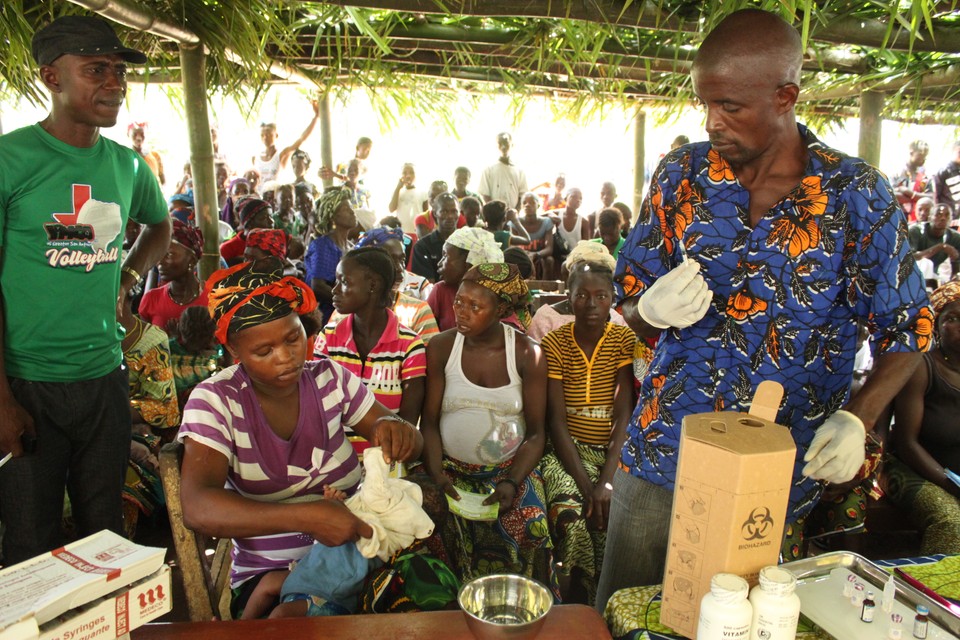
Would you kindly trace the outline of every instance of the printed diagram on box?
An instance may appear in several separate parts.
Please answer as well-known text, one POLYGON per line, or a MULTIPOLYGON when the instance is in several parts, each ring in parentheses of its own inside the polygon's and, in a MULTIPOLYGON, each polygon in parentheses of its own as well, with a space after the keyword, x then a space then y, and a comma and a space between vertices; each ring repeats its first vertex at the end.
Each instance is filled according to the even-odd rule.
POLYGON ((696 490, 686 485, 679 485, 678 510, 679 513, 691 515, 696 518, 706 520, 709 516, 709 512, 712 500, 712 494, 705 492, 696 490))
POLYGON ((666 622, 667 626, 674 628, 677 628, 689 626, 693 621, 694 612, 692 609, 688 610, 680 610, 672 609, 666 612, 667 621, 666 622))
POLYGON ((699 557, 697 554, 685 549, 680 549, 677 554, 679 562, 678 567, 679 569, 695 574, 699 572, 699 557))
POLYGON ((682 535, 685 539, 684 541, 693 545, 699 545, 703 537, 701 530, 700 523, 680 519, 682 535))
POLYGON ((681 576, 677 576, 672 579, 671 586, 673 596, 681 598, 692 603, 694 599, 694 591, 693 589, 694 583, 690 580, 681 576))

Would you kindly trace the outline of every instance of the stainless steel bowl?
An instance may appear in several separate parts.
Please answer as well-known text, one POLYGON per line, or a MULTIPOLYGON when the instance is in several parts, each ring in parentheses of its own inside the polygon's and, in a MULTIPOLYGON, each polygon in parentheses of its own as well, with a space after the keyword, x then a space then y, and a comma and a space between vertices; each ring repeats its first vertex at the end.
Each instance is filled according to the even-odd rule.
POLYGON ((522 640, 533 638, 538 634, 553 603, 553 596, 544 585, 534 580, 517 575, 503 574, 487 576, 473 580, 463 585, 458 596, 459 605, 464 612, 468 627, 476 638, 483 640, 522 640))

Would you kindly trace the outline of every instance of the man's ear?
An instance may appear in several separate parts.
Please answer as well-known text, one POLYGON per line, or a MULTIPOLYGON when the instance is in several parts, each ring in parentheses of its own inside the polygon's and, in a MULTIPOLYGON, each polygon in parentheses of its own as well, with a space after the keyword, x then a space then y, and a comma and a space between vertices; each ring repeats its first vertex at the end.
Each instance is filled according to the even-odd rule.
POLYGON ((59 71, 54 65, 44 65, 40 67, 40 78, 46 88, 54 93, 60 93, 61 91, 59 84, 59 71))
POLYGON ((778 109, 783 112, 793 109, 797 102, 800 91, 799 86, 794 83, 787 83, 777 87, 776 94, 776 98, 778 109))

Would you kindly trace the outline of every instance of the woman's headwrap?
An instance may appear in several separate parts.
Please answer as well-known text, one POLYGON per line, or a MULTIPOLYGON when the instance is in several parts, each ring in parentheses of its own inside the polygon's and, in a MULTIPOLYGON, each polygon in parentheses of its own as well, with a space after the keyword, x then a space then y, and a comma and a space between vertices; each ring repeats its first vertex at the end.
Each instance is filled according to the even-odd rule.
POLYGON ((292 313, 307 314, 318 306, 313 291, 307 284, 296 278, 282 275, 282 269, 272 261, 258 261, 239 264, 233 267, 215 272, 207 281, 208 309, 217 326, 215 336, 223 344, 227 343, 228 334, 282 318, 292 313))
POLYGON ((317 216, 315 224, 315 230, 317 234, 322 235, 329 233, 333 226, 333 220, 335 212, 340 206, 345 201, 349 202, 352 196, 352 189, 345 186, 327 188, 317 201, 316 206, 317 216))
POLYGON ((247 186, 248 190, 251 188, 250 182, 244 178, 236 178, 231 180, 228 186, 228 193, 232 194, 236 186, 242 184, 247 186))
POLYGON ((282 260, 286 260, 287 250, 287 232, 282 229, 254 229, 247 233, 246 238, 246 246, 251 247, 258 248, 282 260))
POLYGON ((463 227, 454 231, 444 242, 468 252, 466 262, 473 266, 489 263, 503 263, 503 251, 491 232, 477 227, 463 227))
POLYGON ((189 250, 195 255, 198 261, 202 257, 203 249, 203 240, 202 233, 199 228, 185 223, 177 218, 173 218, 172 222, 173 226, 172 235, 172 241, 176 242, 189 250))
POLYGON ((384 227, 376 227, 364 233, 357 243, 355 248, 361 248, 365 246, 378 247, 382 246, 387 242, 391 240, 397 240, 404 246, 410 243, 410 238, 403 233, 402 229, 398 228, 384 227))
POLYGON ((951 303, 960 301, 960 281, 952 280, 938 287, 930 296, 930 302, 934 312, 935 316, 939 316, 944 307, 951 303))
POLYGON ((256 198, 250 197, 242 199, 242 203, 239 203, 239 224, 242 229, 246 229, 246 224, 262 211, 266 210, 272 213, 272 207, 268 202, 256 198))
POLYGON ((611 272, 616 270, 616 260, 610 253, 606 246, 599 242, 593 242, 589 240, 580 240, 567 257, 564 264, 568 271, 572 271, 573 267, 580 262, 599 263, 610 268, 611 272))
POLYGON ((531 319, 529 308, 530 294, 526 282, 521 276, 517 265, 502 263, 485 263, 473 266, 465 274, 463 280, 474 282, 491 291, 515 313, 518 319, 525 328, 529 326, 531 319))

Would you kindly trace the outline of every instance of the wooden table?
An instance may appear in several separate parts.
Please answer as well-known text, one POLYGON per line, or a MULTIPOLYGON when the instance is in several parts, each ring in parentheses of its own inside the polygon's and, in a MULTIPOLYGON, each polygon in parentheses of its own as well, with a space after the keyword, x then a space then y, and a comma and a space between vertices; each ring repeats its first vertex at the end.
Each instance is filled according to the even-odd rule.
MULTIPOLYGON (((267 620, 158 624, 148 624, 131 632, 132 640, 240 640, 246 638, 296 640, 327 638, 374 640, 385 638, 392 640, 474 640, 467 627, 463 614, 460 610, 419 613, 290 618, 267 620)), ((552 608, 538 637, 542 639, 559 638, 566 640, 594 640, 611 639, 610 634, 601 616, 592 608, 582 605, 559 605, 552 608)))

